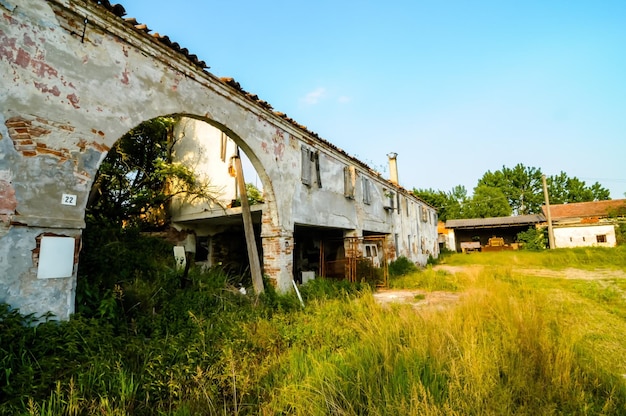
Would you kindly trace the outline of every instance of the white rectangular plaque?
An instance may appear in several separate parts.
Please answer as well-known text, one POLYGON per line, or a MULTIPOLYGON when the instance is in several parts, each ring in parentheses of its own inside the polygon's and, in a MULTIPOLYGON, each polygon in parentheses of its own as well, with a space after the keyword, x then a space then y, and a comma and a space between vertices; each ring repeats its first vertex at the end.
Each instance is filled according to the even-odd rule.
POLYGON ((37 279, 58 278, 72 277, 74 262, 75 239, 71 237, 61 237, 43 236, 41 239, 39 257, 39 261, 37 275, 37 279))
POLYGON ((77 200, 77 196, 73 194, 63 194, 61 204, 65 205, 76 206, 77 200))

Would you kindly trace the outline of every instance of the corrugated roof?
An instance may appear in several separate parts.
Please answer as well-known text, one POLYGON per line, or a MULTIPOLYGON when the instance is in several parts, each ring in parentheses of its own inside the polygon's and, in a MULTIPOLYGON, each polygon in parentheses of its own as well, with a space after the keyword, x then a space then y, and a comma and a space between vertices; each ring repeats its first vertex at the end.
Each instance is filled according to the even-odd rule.
MULTIPOLYGON (((573 203, 550 205, 551 218, 555 220, 567 218, 607 217, 612 211, 616 213, 620 210, 626 210, 626 199, 620 199, 618 200, 609 200, 573 203)), ((542 207, 545 216, 547 215, 546 206, 542 207)))
POLYGON ((446 228, 490 228, 514 226, 530 225, 545 222, 545 217, 540 214, 531 214, 526 215, 503 217, 477 218, 467 219, 458 219, 446 221, 446 228))

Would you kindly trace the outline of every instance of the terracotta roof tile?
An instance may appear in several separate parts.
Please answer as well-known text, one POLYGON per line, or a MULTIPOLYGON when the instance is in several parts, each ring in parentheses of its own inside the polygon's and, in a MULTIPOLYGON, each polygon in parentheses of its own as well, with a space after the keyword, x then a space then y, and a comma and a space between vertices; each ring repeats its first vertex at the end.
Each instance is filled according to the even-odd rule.
MULTIPOLYGON (((310 130, 305 126, 298 123, 294 120, 283 113, 275 111, 271 105, 265 101, 260 99, 256 94, 252 94, 244 90, 239 83, 232 78, 224 77, 219 79, 239 92, 247 99, 254 102, 261 107, 278 117, 283 119, 306 133, 310 136, 329 147, 335 151, 344 155, 369 173, 387 182, 393 187, 401 191, 411 195, 428 206, 432 206, 406 189, 383 178, 381 174, 368 166, 368 165, 326 140, 322 138, 316 133, 310 130)), ((140 23, 133 17, 123 18, 126 14, 124 7, 120 4, 111 5, 108 0, 89 0, 92 2, 104 8, 126 22, 139 32, 143 32, 149 36, 154 40, 183 55, 191 62, 205 72, 210 68, 204 61, 198 59, 196 55, 190 54, 187 48, 183 48, 176 42, 172 42, 168 36, 163 36, 156 32, 151 34, 147 25, 140 23)))
MULTIPOLYGON (((626 199, 620 199, 618 200, 609 200, 573 203, 550 205, 551 218, 554 220, 566 218, 605 217, 619 210, 626 211, 626 199)), ((547 215, 546 207, 544 205, 542 208, 544 215, 547 215)))

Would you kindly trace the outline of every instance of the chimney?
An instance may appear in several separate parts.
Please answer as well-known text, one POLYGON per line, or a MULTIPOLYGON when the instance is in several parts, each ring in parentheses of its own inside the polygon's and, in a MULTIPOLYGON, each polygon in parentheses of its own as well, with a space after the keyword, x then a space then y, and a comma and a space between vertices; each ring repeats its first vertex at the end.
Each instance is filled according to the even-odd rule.
POLYGON ((387 155, 389 159, 389 164, 390 176, 389 181, 397 185, 399 184, 398 179, 397 158, 397 153, 392 152, 387 155))

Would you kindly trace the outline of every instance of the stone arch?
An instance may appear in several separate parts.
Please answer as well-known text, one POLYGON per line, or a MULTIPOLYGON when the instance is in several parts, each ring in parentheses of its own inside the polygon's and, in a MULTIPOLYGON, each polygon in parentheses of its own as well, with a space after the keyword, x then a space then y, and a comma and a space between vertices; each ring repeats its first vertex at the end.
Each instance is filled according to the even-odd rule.
MULTIPOLYGON (((251 158, 267 189, 269 206, 274 206, 263 219, 263 237, 280 250, 291 237, 290 210, 277 206, 290 203, 290 184, 281 176, 286 167, 296 164, 299 151, 293 128, 279 119, 256 101, 201 69, 186 56, 161 46, 150 35, 136 30, 95 2, 79 2, 24 0, 18 9, 5 11, 0 29, 0 81, 4 88, 0 110, 0 191, 8 202, 0 208, 0 265, 9 275, 0 280, 0 301, 18 306, 26 313, 51 311, 61 319, 66 319, 73 310, 77 259, 70 277, 42 280, 37 278, 40 236, 52 235, 79 240, 84 224, 85 207, 94 176, 110 147, 124 134, 142 121, 169 114, 189 115, 225 129, 251 158), (77 35, 76 27, 86 24, 84 35, 77 35), (67 194, 70 204, 64 204, 62 200, 67 194), (290 141, 294 151, 286 152, 290 141), (282 193, 274 192, 280 186, 282 193)), ((277 265, 290 255, 285 250, 265 272, 276 277, 281 288, 288 288, 291 276, 277 265)))

